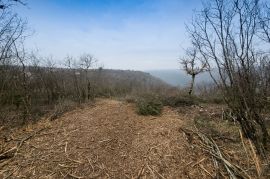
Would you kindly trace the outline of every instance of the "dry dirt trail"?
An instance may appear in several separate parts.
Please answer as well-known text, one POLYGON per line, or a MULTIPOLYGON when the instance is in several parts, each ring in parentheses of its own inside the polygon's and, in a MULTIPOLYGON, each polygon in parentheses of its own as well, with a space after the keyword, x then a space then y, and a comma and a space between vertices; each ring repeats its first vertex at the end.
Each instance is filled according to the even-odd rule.
POLYGON ((0 178, 110 178, 195 178, 200 175, 200 178, 207 178, 210 176, 205 172, 198 172, 196 163, 202 159, 199 154, 194 153, 179 129, 185 122, 177 112, 169 108, 165 108, 162 115, 157 117, 149 116, 140 116, 136 114, 134 105, 120 101, 104 99, 98 99, 94 106, 90 106, 67 113, 55 121, 46 121, 44 120, 25 128, 12 133, 13 139, 5 145, 5 148, 11 148, 26 136, 31 136, 21 144, 20 148, 12 158, 0 162, 0 178))

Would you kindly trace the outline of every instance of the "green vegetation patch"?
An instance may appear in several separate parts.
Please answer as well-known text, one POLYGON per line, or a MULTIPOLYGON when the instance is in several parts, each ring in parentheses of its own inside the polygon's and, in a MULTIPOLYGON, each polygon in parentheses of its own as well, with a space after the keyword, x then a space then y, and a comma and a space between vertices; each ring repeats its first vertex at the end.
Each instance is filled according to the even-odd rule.
POLYGON ((151 94, 144 94, 136 100, 137 113, 141 115, 160 115, 162 113, 163 105, 162 100, 157 95, 151 94))

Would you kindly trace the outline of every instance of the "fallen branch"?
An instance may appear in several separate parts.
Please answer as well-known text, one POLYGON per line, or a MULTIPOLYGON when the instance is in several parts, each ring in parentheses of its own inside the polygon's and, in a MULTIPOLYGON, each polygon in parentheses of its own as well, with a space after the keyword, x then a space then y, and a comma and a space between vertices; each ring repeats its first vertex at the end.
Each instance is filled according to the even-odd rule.
POLYGON ((84 162, 76 160, 69 158, 69 156, 66 156, 67 159, 75 163, 83 164, 84 162))
POLYGON ((135 178, 139 179, 142 175, 144 170, 145 164, 144 164, 140 170, 137 177, 135 178))
POLYGON ((2 179, 6 179, 10 177, 16 172, 21 169, 19 168, 21 167, 18 167, 6 176, 2 179))
POLYGON ((203 167, 203 165, 199 164, 200 168, 204 170, 210 177, 211 175, 211 178, 215 178, 210 172, 203 167))
POLYGON ((238 177, 243 178, 251 178, 243 169, 238 166, 231 163, 226 159, 216 143, 213 139, 208 137, 202 133, 198 131, 194 131, 180 128, 180 131, 182 131, 188 136, 196 135, 202 143, 201 146, 203 149, 205 151, 211 155, 212 157, 213 155, 213 162, 216 167, 218 162, 219 163, 222 165, 223 165, 231 179, 237 179, 238 177))
POLYGON ((250 145, 253 156, 252 157, 256 167, 257 174, 260 178, 262 171, 260 165, 260 163, 254 148, 252 143, 251 140, 248 140, 250 145))
POLYGON ((203 162, 203 161, 207 159, 205 158, 202 159, 191 166, 194 167, 199 164, 203 162))
POLYGON ((37 131, 22 139, 19 143, 17 147, 19 149, 23 144, 25 142, 30 139, 37 134, 46 129, 44 128, 41 129, 37 131))
POLYGON ((240 140, 241 138, 242 145, 245 151, 247 157, 248 163, 248 168, 249 166, 249 162, 250 164, 249 160, 250 162, 248 151, 245 145, 245 144, 241 130, 239 128, 240 140))
POLYGON ((6 159, 12 158, 13 157, 17 154, 19 150, 22 146, 24 143, 25 142, 30 139, 37 134, 44 130, 46 128, 43 128, 35 132, 24 138, 17 143, 17 145, 6 151, 0 154, 0 161, 6 159))
POLYGON ((16 150, 17 148, 17 146, 14 147, 0 154, 0 161, 6 159, 7 159, 12 157, 12 153, 11 155, 8 154, 16 150))

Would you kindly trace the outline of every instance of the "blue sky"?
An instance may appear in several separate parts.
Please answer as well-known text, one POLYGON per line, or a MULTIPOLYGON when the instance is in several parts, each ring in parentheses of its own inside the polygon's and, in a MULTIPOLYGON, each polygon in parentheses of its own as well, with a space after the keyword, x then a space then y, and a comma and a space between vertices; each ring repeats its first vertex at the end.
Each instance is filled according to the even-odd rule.
POLYGON ((199 0, 101 0, 27 0, 28 8, 23 8, 19 10, 19 14, 27 19, 30 27, 35 33, 27 39, 26 44, 27 48, 32 49, 38 49, 40 55, 49 56, 53 56, 60 65, 63 61, 63 58, 68 55, 78 56, 83 53, 92 53, 106 68, 119 69, 145 70, 158 69, 174 69, 179 67, 178 58, 183 54, 183 49, 189 45, 188 36, 185 30, 185 24, 191 20, 194 9, 200 9, 201 1, 199 0))

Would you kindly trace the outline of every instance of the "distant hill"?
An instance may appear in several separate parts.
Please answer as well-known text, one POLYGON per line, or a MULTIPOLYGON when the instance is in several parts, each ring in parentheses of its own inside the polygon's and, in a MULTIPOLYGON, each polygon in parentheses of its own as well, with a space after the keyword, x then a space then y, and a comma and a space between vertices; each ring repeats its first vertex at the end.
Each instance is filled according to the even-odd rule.
MULTIPOLYGON (((176 69, 171 69, 167 70, 149 70, 145 71, 156 77, 159 78, 167 83, 171 85, 176 86, 184 87, 190 84, 191 77, 189 75, 188 76, 184 70, 176 69)), ((198 75, 195 81, 196 84, 204 82, 212 82, 210 75, 206 72, 203 73, 198 75)))
POLYGON ((90 75, 92 76, 99 74, 103 76, 103 79, 106 79, 108 84, 109 83, 124 84, 133 86, 135 88, 140 86, 157 88, 161 86, 166 87, 171 87, 171 85, 165 81, 161 79, 157 76, 153 76, 153 75, 147 72, 138 71, 128 70, 119 70, 105 69, 101 70, 103 71, 95 70, 90 70, 90 75))
MULTIPOLYGON (((147 72, 132 70, 105 69, 89 69, 88 72, 88 76, 89 80, 97 84, 97 85, 101 85, 105 86, 109 88, 113 86, 119 87, 120 86, 124 86, 128 88, 153 88, 166 87, 168 88, 173 87, 169 83, 161 79, 157 76, 155 76, 147 72)), ((74 77, 73 76, 74 71, 79 79, 83 79, 85 75, 85 73, 83 69, 78 69, 58 68, 38 67, 28 66, 26 69, 28 75, 32 76, 36 76, 36 74, 34 74, 38 71, 34 68, 39 68, 39 72, 46 72, 51 71, 57 74, 63 78, 68 79, 68 81, 70 77, 74 77)), ((1 70, 1 65, 0 68, 1 70)), ((17 67, 20 68, 22 67, 17 67)))

